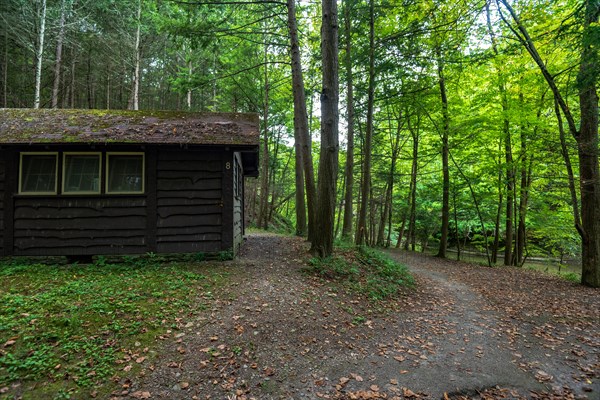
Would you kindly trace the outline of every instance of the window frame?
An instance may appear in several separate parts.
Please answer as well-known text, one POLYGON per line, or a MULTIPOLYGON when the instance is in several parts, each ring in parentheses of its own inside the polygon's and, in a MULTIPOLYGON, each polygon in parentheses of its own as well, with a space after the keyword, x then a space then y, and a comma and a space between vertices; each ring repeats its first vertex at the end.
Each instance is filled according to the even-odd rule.
POLYGON ((59 166, 59 152, 47 152, 49 151, 41 152, 19 152, 19 170, 18 195, 31 195, 35 196, 52 195, 58 195, 58 182, 59 176, 58 172, 59 166), (23 156, 34 156, 36 155, 40 156, 47 155, 52 155, 55 157, 54 186, 54 191, 39 192, 27 191, 23 192, 23 156))
POLYGON ((123 194, 128 195, 140 195, 145 194, 146 186, 145 187, 146 176, 145 178, 146 172, 145 152, 125 152, 113 151, 109 152, 106 152, 105 173, 105 195, 119 195, 123 194), (141 176, 142 180, 141 191, 109 191, 110 165, 110 156, 142 156, 142 167, 141 176))
POLYGON ((74 152, 68 151, 70 152, 62 152, 61 194, 68 195, 88 195, 93 194, 97 195, 101 194, 102 188, 102 167, 103 161, 102 152, 74 152), (67 156, 71 155, 95 155, 99 158, 98 173, 98 178, 99 182, 97 191, 69 191, 65 190, 66 178, 66 162, 67 156))

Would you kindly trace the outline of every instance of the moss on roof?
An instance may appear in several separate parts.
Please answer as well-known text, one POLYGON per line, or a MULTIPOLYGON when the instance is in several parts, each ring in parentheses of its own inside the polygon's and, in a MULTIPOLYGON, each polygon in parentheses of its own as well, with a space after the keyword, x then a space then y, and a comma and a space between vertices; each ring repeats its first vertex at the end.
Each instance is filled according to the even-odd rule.
POLYGON ((119 143, 229 145, 250 145, 255 146, 259 144, 259 123, 257 114, 227 113, 197 113, 173 111, 90 110, 56 109, 5 109, 0 109, 0 144, 69 143, 119 143))

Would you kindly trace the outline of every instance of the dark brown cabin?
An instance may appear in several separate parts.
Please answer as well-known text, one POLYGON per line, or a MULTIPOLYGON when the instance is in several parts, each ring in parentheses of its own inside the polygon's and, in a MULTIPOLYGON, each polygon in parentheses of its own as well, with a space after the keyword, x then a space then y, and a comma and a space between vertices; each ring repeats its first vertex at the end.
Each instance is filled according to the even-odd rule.
POLYGON ((236 254, 242 242, 244 231, 244 176, 258 176, 259 123, 257 115, 251 114, 144 111, 58 110, 0 109, 0 255, 47 256, 51 255, 80 256, 148 253, 211 253, 230 251, 236 254))

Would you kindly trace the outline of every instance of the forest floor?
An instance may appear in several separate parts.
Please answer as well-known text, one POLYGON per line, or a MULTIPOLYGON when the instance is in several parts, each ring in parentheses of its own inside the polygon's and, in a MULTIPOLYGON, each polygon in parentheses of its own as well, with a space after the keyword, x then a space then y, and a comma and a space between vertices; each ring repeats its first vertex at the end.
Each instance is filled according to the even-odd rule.
POLYGON ((165 333, 156 359, 136 377, 123 383, 125 397, 161 399, 451 399, 600 399, 600 292, 544 274, 513 268, 489 268, 410 253, 389 251, 390 255, 406 264, 415 276, 416 285, 393 300, 376 303, 305 272, 308 245, 300 239, 260 233, 250 235, 239 259, 223 263, 223 269, 230 274, 231 283, 215 294, 209 312, 184 323, 182 330, 165 333))

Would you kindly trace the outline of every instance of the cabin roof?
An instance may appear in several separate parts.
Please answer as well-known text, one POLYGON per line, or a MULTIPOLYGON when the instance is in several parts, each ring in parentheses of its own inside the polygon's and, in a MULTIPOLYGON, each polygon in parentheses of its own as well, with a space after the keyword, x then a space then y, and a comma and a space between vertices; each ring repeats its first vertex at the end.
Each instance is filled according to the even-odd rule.
POLYGON ((259 146, 259 122, 257 114, 234 113, 199 113, 175 111, 88 110, 58 109, 18 109, 0 108, 0 144, 31 144, 40 143, 47 144, 76 143, 170 144, 225 145, 259 146))

